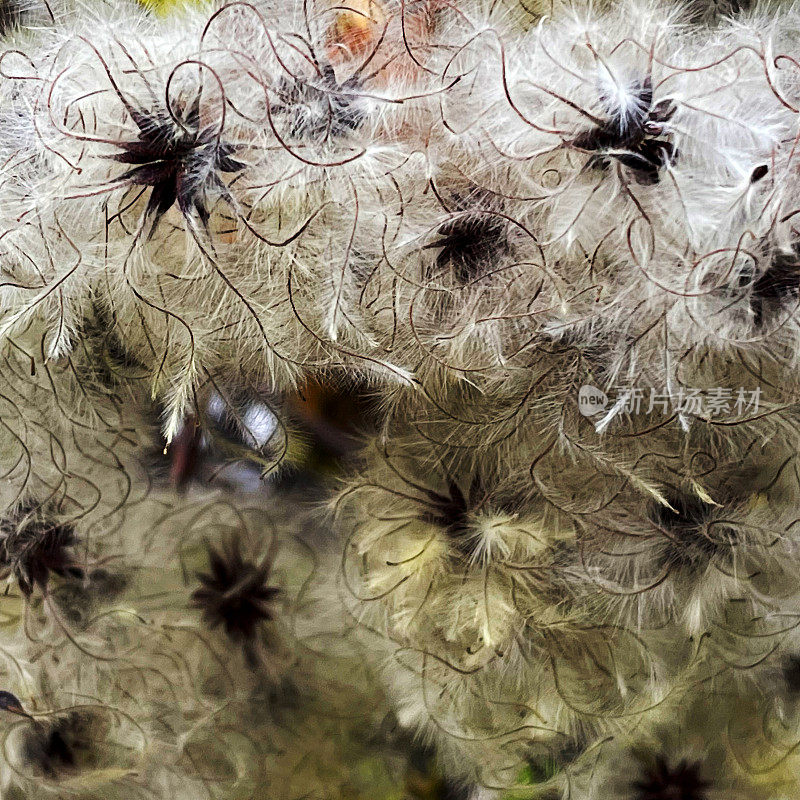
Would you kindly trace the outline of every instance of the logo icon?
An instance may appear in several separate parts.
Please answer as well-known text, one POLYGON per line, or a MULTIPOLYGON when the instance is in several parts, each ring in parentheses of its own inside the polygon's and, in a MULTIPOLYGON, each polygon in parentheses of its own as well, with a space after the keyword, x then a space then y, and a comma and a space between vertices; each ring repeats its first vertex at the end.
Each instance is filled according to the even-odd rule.
POLYGON ((604 411, 608 403, 608 397, 602 390, 590 385, 584 385, 579 388, 578 399, 579 411, 584 416, 589 417, 604 411))

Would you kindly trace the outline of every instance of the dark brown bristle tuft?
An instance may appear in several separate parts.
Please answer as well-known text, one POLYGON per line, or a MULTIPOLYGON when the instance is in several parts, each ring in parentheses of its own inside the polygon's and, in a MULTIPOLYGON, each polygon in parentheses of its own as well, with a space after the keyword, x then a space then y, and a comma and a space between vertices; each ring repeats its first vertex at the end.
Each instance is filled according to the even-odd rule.
POLYGON ((664 547, 660 557, 663 564, 678 567, 704 566, 714 557, 729 550, 736 542, 735 534, 731 528, 719 526, 714 531, 709 525, 712 521, 712 507, 694 495, 680 492, 671 492, 666 496, 671 508, 658 503, 651 508, 650 517, 664 535, 664 547))
POLYGON ((568 143, 573 147, 594 153, 589 163, 594 167, 606 170, 613 159, 632 171, 641 184, 655 184, 660 180, 659 171, 674 162, 678 154, 673 144, 664 137, 664 124, 669 122, 675 113, 676 107, 669 99, 653 104, 653 90, 651 80, 647 78, 634 87, 638 101, 632 109, 612 109, 607 119, 601 124, 580 134, 568 143))
POLYGON ((793 249, 790 253, 777 253, 773 258, 769 266, 752 284, 750 298, 750 304, 754 317, 755 324, 760 327, 766 321, 770 310, 778 307, 782 301, 793 298, 797 299, 800 288, 800 255, 797 249, 793 249))
POLYGON ((50 521, 39 507, 29 505, 22 508, 17 514, 0 521, 0 568, 7 574, 13 574, 23 594, 28 598, 35 588, 45 589, 52 573, 63 576, 83 576, 83 571, 78 564, 72 550, 77 541, 74 530, 71 526, 50 521))
POLYGON ((659 757, 651 767, 645 770, 641 779, 632 785, 633 793, 632 800, 707 800, 707 790, 710 784, 701 777, 700 765, 684 759, 673 767, 663 757, 659 757))
POLYGON ((422 521, 441 527, 452 542, 458 552, 465 556, 471 556, 470 529, 468 517, 487 497, 480 474, 474 476, 467 494, 462 491, 455 480, 448 478, 446 493, 425 489, 424 509, 420 515, 422 521))
POLYGON ((164 108, 148 112, 129 106, 128 111, 139 131, 136 140, 115 142, 122 152, 109 157, 113 160, 131 166, 117 180, 121 182, 151 188, 150 196, 144 214, 144 221, 150 224, 149 236, 153 234, 164 214, 176 203, 186 220, 191 223, 196 216, 205 229, 211 216, 208 207, 208 194, 211 189, 232 205, 233 201, 226 184, 219 178, 219 173, 235 173, 244 169, 245 165, 234 159, 235 148, 219 139, 219 132, 211 127, 202 127, 200 121, 200 96, 198 93, 192 101, 175 109, 177 123, 164 108))
POLYGON ((289 137, 322 141, 341 136, 360 127, 365 118, 365 112, 359 105, 355 91, 360 83, 354 78, 339 84, 332 66, 326 64, 321 67, 319 75, 312 80, 298 77, 281 79, 276 88, 277 101, 270 109, 271 114, 287 118, 289 137))
POLYGON ((79 764, 92 759, 88 756, 94 748, 93 721, 92 716, 77 712, 69 712, 45 721, 36 721, 26 730, 22 744, 22 754, 25 761, 37 772, 51 779, 58 779, 77 770, 79 764))
POLYGON ((509 250, 508 233, 508 225, 504 219, 497 218, 488 213, 463 213, 439 226, 436 233, 436 240, 424 247, 424 249, 439 249, 435 264, 441 270, 450 270, 457 283, 462 286, 478 278, 495 264, 498 257, 509 250))
POLYGON ((201 586, 192 593, 192 605, 202 611, 203 619, 210 628, 222 627, 230 638, 246 643, 254 640, 260 624, 274 619, 273 602, 280 593, 279 589, 268 584, 272 565, 267 559, 259 564, 244 558, 238 540, 232 540, 222 550, 208 549, 210 572, 197 575, 201 586))

